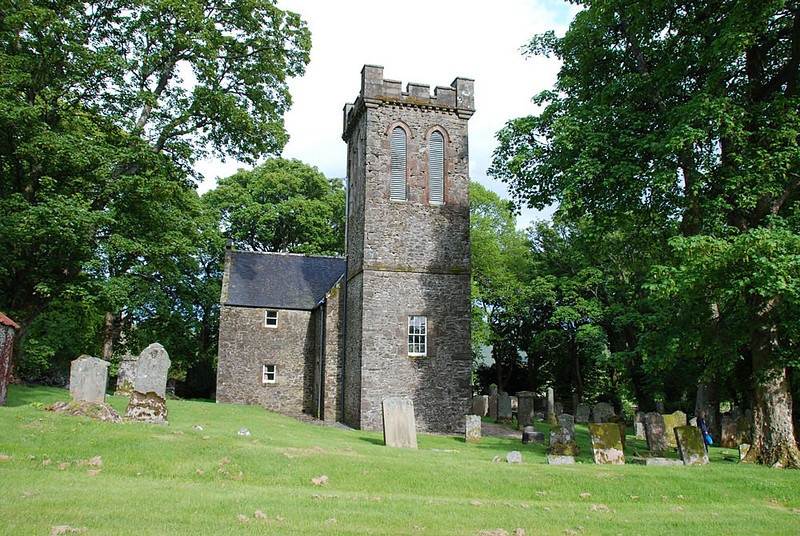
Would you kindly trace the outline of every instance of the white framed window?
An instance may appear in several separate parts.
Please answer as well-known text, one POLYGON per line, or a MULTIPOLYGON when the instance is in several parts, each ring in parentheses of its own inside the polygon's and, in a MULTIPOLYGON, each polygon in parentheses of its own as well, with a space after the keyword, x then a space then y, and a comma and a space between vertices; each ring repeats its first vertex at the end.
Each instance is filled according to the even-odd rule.
POLYGON ((429 140, 428 163, 429 185, 429 203, 439 205, 444 204, 444 138, 441 132, 435 131, 431 133, 429 140))
POLYGON ((265 384, 276 383, 276 365, 272 364, 267 365, 262 365, 262 383, 265 384))
POLYGON ((276 328, 278 325, 278 310, 267 310, 265 313, 265 319, 264 323, 265 327, 269 327, 276 328))
POLYGON ((407 163, 407 137, 406 132, 402 127, 398 126, 392 130, 391 137, 391 178, 390 199, 394 201, 403 201, 407 200, 406 193, 407 163))
POLYGON ((408 316, 408 355, 413 356, 427 356, 427 317, 423 316, 408 316))

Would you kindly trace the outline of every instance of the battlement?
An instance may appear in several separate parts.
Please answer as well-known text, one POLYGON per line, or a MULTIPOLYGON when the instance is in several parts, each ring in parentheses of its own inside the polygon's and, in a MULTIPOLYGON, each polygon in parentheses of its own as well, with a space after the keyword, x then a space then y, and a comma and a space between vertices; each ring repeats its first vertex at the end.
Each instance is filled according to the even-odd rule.
POLYGON ((448 86, 436 86, 432 95, 428 84, 408 83, 405 91, 402 91, 402 82, 383 78, 384 67, 374 65, 365 65, 362 70, 361 91, 354 103, 346 104, 344 108, 344 116, 343 133, 346 140, 348 130, 365 108, 376 107, 382 103, 390 103, 402 105, 438 108, 453 111, 460 117, 466 119, 472 116, 475 110, 474 105, 474 80, 467 78, 458 77, 448 86))

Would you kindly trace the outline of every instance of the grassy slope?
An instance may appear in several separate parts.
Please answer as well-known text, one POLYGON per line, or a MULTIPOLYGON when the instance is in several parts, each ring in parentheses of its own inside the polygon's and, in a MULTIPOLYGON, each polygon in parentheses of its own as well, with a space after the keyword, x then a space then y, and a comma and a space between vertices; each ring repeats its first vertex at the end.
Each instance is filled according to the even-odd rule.
MULTIPOLYGON (((573 466, 547 466, 543 446, 485 437, 479 445, 468 445, 460 438, 420 435, 418 451, 383 447, 381 434, 316 426, 298 422, 254 407, 218 405, 199 401, 169 401, 170 427, 140 424, 117 425, 45 412, 38 404, 70 399, 62 389, 11 387, 8 407, 0 409, 0 534, 48 534, 53 526, 68 525, 92 535, 219 534, 471 534, 502 529, 513 535, 517 527, 529 534, 797 534, 800 530, 800 475, 796 472, 726 462, 723 449, 712 449, 712 464, 705 467, 598 466, 590 462, 584 427, 578 427, 584 462, 573 466), (521 450, 524 463, 512 465, 491 460, 512 450, 521 450), (102 466, 85 465, 94 456, 102 456, 102 466), (327 485, 315 485, 311 480, 326 475, 327 485), (251 436, 238 436, 238 429, 248 427, 251 436)), ((128 399, 111 397, 110 401, 121 413, 128 399)))

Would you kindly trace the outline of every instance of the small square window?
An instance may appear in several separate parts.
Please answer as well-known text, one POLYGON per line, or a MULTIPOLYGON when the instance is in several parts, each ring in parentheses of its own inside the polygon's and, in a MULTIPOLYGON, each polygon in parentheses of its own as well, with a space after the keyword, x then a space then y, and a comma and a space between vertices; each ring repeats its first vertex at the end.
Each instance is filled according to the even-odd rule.
POLYGON ((276 381, 276 365, 263 365, 262 370, 262 384, 275 383, 276 381))
POLYGON ((408 354, 411 356, 427 356, 427 317, 423 316, 408 316, 408 354))
POLYGON ((267 310, 265 313, 265 327, 278 327, 278 310, 267 310))

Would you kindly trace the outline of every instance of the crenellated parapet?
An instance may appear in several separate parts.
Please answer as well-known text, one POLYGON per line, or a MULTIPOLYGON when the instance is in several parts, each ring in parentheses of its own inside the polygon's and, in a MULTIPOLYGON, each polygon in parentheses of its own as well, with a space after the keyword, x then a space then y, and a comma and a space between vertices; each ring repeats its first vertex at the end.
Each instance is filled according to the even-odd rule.
POLYGON ((349 130, 356 122, 365 109, 377 107, 382 104, 388 104, 426 108, 433 108, 454 113, 463 119, 468 119, 474 114, 474 80, 468 78, 458 77, 448 86, 436 86, 432 95, 428 84, 408 83, 404 92, 402 88, 402 82, 383 78, 384 67, 366 64, 362 70, 361 91, 354 103, 346 104, 344 108, 343 139, 347 139, 349 130))

